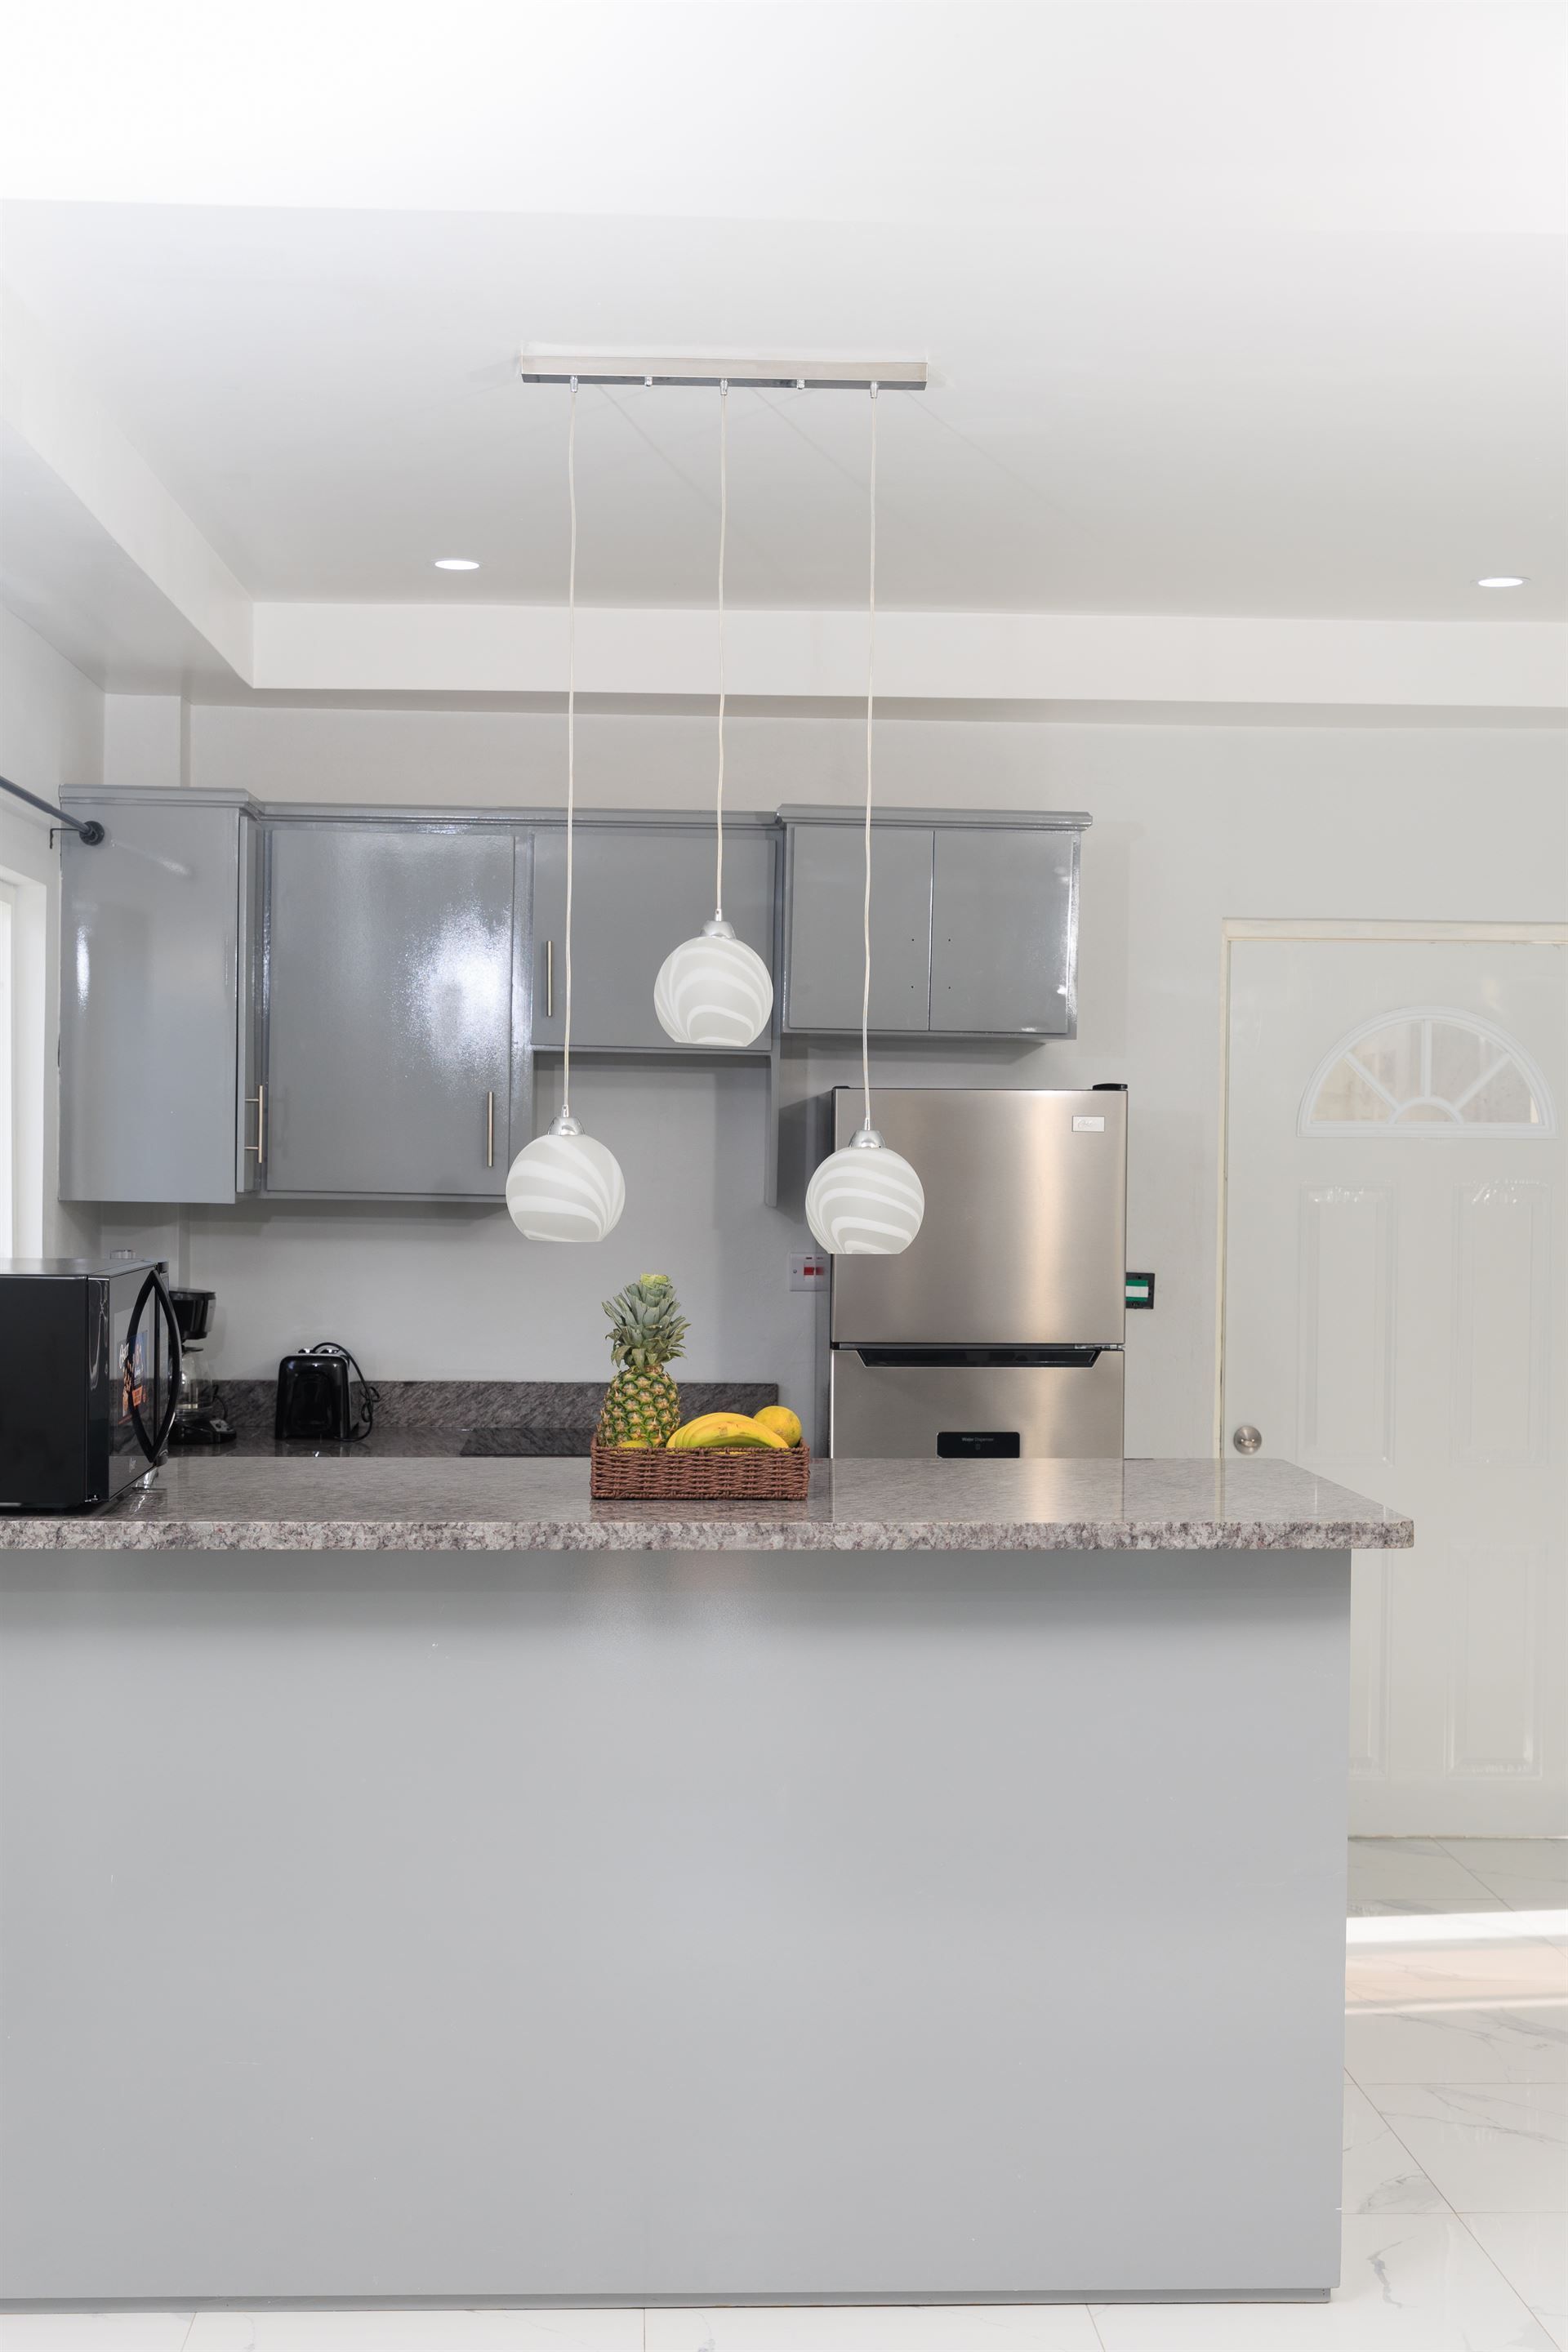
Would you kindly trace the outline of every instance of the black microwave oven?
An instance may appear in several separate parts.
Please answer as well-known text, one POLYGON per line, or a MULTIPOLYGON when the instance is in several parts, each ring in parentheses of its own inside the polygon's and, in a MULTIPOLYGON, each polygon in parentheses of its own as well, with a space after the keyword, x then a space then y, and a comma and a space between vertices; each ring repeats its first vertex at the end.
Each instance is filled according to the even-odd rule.
POLYGON ((180 1347, 177 1321, 163 1264, 149 1259, 0 1259, 0 1509, 68 1510, 108 1502, 163 1456, 179 1392, 180 1347))

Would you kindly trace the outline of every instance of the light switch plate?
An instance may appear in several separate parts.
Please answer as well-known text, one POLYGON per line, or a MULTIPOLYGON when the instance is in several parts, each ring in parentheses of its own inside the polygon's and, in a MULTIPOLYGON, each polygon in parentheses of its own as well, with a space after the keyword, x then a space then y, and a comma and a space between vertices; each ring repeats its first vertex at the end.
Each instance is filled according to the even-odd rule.
POLYGON ((826 1288, 828 1277, 828 1262, 826 1253, 818 1253, 792 1255, 790 1261, 790 1290, 795 1291, 819 1291, 826 1288))

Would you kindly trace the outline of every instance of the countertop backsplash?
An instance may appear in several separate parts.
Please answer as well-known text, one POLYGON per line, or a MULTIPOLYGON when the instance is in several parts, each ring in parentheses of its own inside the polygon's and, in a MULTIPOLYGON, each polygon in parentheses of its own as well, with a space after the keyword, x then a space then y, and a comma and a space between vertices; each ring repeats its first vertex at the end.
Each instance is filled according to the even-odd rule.
MULTIPOLYGON (((244 1454, 370 1453, 395 1457, 587 1455, 605 1391, 604 1381, 382 1381, 371 1436, 345 1444, 297 1441, 279 1445, 273 1436, 277 1383, 268 1379, 216 1381, 218 1409, 237 1433, 235 1450, 244 1454)), ((752 1413, 780 1400, 776 1382, 681 1382, 681 1408, 686 1418, 722 1409, 752 1413)), ((185 1455, 214 1449, 183 1447, 185 1455)))

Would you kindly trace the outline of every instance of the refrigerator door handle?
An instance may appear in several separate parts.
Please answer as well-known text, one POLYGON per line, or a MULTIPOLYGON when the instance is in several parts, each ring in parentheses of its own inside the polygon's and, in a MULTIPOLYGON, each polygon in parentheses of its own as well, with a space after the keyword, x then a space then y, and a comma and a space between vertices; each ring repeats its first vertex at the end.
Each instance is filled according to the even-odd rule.
POLYGON ((1091 1369, 1106 1348, 1100 1344, 1066 1344, 938 1347, 906 1344, 876 1346, 836 1343, 868 1366, 932 1369, 1091 1369))

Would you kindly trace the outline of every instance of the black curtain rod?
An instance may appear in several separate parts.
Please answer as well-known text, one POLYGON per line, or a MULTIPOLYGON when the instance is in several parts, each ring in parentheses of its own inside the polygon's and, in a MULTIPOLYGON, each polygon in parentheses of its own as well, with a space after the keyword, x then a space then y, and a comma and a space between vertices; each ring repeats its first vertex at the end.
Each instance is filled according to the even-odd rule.
POLYGON ((102 843, 106 837, 103 826, 97 822, 78 820, 54 804, 0 775, 0 790, 11 794, 49 817, 53 821, 51 830, 73 831, 85 845, 96 845, 102 843))

